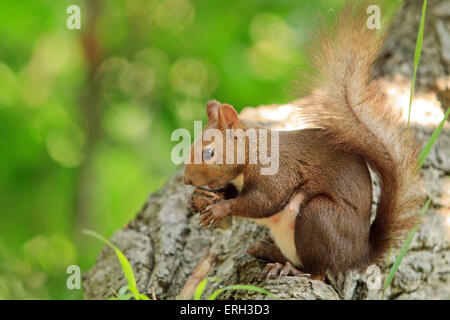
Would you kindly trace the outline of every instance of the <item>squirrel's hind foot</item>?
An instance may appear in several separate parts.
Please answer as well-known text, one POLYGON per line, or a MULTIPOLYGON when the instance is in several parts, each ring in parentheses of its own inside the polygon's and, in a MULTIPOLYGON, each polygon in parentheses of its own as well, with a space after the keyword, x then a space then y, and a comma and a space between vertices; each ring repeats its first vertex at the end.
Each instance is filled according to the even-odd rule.
POLYGON ((268 263, 263 271, 261 275, 261 278, 270 279, 274 279, 281 276, 305 276, 309 277, 310 275, 299 270, 288 261, 287 261, 283 264, 277 262, 273 263, 268 263))

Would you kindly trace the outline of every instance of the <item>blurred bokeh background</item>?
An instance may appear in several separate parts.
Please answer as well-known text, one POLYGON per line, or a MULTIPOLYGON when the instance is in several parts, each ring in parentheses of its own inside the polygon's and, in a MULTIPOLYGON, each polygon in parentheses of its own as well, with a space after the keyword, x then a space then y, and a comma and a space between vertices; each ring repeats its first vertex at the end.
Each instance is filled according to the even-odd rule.
MULTIPOLYGON (((287 102, 292 98, 287 90, 296 68, 302 66, 303 53, 299 48, 308 41, 309 31, 316 17, 329 15, 343 3, 338 0, 235 0, 221 1, 199 0, 80 0, 1 0, 0 5, 0 185, 0 299, 77 299, 82 297, 82 291, 66 289, 67 265, 77 264, 83 272, 88 270, 102 246, 99 242, 82 234, 81 229, 92 229, 107 237, 134 217, 150 192, 157 190, 177 167, 170 161, 170 152, 175 143, 170 140, 172 130, 183 127, 193 131, 193 120, 205 120, 205 102, 213 98, 232 104, 239 110, 246 106, 287 102), (81 7, 81 30, 70 30, 66 27, 67 7, 73 3, 81 7)), ((401 2, 391 0, 382 17, 388 19, 401 2)))

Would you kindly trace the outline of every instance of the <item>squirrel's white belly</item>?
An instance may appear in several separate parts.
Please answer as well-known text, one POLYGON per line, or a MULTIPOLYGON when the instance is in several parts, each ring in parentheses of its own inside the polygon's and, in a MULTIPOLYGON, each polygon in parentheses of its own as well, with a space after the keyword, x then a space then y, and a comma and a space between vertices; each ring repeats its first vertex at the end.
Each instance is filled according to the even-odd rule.
POLYGON ((270 229, 275 242, 287 259, 296 266, 302 266, 301 262, 298 256, 295 244, 294 238, 295 220, 299 212, 299 207, 305 196, 301 193, 294 195, 294 196, 283 210, 268 218, 258 219, 252 219, 255 221, 266 226, 270 229))

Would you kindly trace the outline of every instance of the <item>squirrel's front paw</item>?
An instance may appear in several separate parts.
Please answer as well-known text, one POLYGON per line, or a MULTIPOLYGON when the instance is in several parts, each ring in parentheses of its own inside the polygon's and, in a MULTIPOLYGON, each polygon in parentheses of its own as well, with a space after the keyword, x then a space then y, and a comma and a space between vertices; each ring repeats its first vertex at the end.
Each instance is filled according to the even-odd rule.
POLYGON ((218 203, 210 205, 207 207, 201 212, 200 223, 201 225, 205 226, 205 227, 210 225, 214 226, 218 224, 220 220, 230 215, 230 212, 228 207, 228 203, 224 202, 220 203, 218 203))

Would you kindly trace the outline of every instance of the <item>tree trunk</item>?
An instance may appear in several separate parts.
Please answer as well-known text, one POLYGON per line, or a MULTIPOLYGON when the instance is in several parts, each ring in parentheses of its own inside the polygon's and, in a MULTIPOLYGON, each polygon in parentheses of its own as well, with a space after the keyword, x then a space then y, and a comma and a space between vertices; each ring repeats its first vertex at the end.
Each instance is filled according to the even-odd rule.
MULTIPOLYGON (((182 183, 183 168, 180 169, 161 190, 151 195, 142 210, 126 229, 117 231, 111 239, 127 256, 135 271, 139 290, 149 296, 153 287, 159 299, 190 298, 199 279, 207 275, 220 278, 221 282, 209 282, 205 294, 224 286, 234 284, 253 284, 271 291, 277 297, 283 299, 380 299, 386 269, 384 265, 372 265, 363 273, 349 272, 344 275, 328 275, 326 283, 303 277, 283 277, 273 280, 259 280, 258 276, 266 264, 244 253, 249 245, 267 235, 267 230, 246 219, 234 218, 229 229, 200 228, 198 214, 191 215, 186 203, 193 188, 182 183)), ((447 123, 435 147, 430 154, 424 166, 423 172, 429 197, 433 200, 395 277, 384 297, 390 299, 450 299, 450 127, 447 123)), ((416 128, 419 141, 425 143, 443 117, 443 110, 449 107, 450 95, 450 0, 434 0, 429 2, 421 59, 417 79, 417 92, 413 106, 412 125, 416 128)), ((422 1, 406 0, 402 8, 394 19, 394 24, 378 62, 377 69, 385 84, 386 93, 395 105, 408 109, 410 81, 412 77, 414 52, 421 11, 422 1)), ((127 284, 113 251, 105 247, 101 252, 94 267, 84 275, 85 299, 104 299, 113 296, 111 288, 117 291, 127 284)), ((262 121, 273 128, 285 128, 298 125, 298 120, 293 116, 294 108, 286 105, 282 111, 291 110, 284 120, 272 121, 269 113, 278 111, 279 106, 261 106, 254 109, 247 108, 241 114, 242 118, 262 121)), ((218 297, 230 299, 264 299, 265 295, 243 291, 228 291, 218 297)), ((375 197, 380 190, 374 180, 375 197)), ((394 261, 397 250, 393 250, 390 261, 394 261)))

